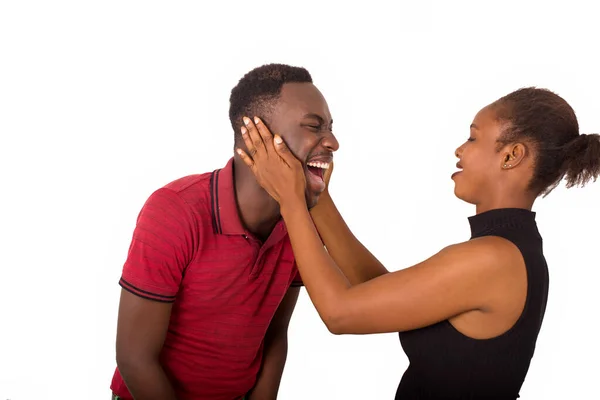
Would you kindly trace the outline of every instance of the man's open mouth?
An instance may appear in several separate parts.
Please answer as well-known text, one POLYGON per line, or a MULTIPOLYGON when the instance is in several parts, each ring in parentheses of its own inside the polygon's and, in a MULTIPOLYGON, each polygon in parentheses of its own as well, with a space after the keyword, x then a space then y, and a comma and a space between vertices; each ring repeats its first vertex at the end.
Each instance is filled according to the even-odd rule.
POLYGON ((322 180, 323 180, 325 170, 329 168, 331 163, 325 162, 314 161, 312 162, 307 163, 307 169, 309 173, 317 177, 322 180))

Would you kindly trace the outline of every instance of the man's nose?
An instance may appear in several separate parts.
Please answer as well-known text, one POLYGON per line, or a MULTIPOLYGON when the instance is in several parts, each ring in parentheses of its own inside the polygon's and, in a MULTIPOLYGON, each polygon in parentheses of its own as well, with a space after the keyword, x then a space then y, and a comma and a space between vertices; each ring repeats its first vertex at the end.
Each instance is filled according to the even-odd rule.
POLYGON ((333 133, 329 132, 323 138, 321 144, 327 149, 332 152, 338 151, 339 147, 339 143, 333 133))

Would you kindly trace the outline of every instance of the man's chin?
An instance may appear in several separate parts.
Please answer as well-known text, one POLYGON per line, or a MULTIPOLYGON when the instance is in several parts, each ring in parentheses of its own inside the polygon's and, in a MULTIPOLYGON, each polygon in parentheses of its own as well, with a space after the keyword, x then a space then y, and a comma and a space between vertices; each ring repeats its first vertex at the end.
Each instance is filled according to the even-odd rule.
POLYGON ((317 204, 321 193, 320 192, 318 193, 307 193, 306 198, 306 200, 307 206, 309 210, 316 206, 317 204))

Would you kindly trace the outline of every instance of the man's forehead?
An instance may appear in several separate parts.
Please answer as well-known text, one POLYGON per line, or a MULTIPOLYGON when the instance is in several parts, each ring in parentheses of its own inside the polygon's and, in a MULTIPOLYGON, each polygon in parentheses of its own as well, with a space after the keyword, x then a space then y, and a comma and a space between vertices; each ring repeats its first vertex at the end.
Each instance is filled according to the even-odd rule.
POLYGON ((287 83, 282 86, 281 94, 279 99, 282 107, 289 108, 293 108, 305 114, 315 114, 320 115, 325 119, 331 119, 327 103, 321 92, 311 83, 287 83))

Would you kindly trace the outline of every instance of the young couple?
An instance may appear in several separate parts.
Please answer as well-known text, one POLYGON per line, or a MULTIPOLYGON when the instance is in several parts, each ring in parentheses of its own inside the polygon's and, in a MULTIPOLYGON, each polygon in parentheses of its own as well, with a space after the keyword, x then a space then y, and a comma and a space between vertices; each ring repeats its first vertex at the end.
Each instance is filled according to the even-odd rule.
POLYGON ((276 398, 287 355, 287 328, 302 284, 322 319, 333 334, 360 334, 397 332, 410 363, 398 386, 396 399, 517 399, 530 363, 545 312, 548 292, 548 271, 532 207, 538 196, 547 194, 566 177, 567 186, 583 185, 600 174, 600 136, 580 134, 575 113, 565 100, 548 90, 531 88, 517 90, 480 109, 472 122, 467 140, 455 150, 458 171, 453 174, 455 196, 475 206, 475 214, 468 219, 472 236, 445 248, 417 265, 391 273, 356 239, 337 210, 327 188, 338 143, 332 131, 333 120, 325 100, 306 69, 272 63, 248 72, 231 92, 230 115, 236 151, 224 168, 179 179, 155 191, 141 209, 120 281, 121 291, 116 346, 117 366, 111 386, 113 398, 144 400, 240 399, 267 400, 276 398))

